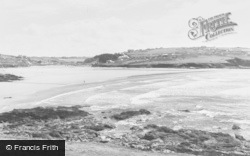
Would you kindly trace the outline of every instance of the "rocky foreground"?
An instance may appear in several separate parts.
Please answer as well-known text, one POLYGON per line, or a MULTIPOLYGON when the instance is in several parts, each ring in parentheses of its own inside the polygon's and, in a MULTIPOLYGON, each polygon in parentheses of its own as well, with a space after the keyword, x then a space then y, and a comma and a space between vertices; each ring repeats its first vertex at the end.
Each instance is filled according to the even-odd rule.
POLYGON ((22 77, 10 74, 0 74, 0 82, 8 82, 12 81, 21 80, 24 78, 22 77))
MULTIPOLYGON (((62 139, 72 143, 77 142, 86 142, 99 143, 122 146, 130 149, 131 148, 144 151, 152 151, 158 153, 184 153, 196 155, 221 155, 225 156, 238 155, 250 155, 250 141, 244 139, 244 137, 239 135, 233 136, 222 133, 216 133, 192 129, 184 129, 174 130, 165 126, 145 123, 143 118, 152 115, 150 111, 144 109, 134 110, 123 110, 110 112, 110 110, 106 112, 105 111, 94 114, 88 113, 84 107, 78 106, 73 106, 71 107, 46 107, 48 108, 39 107, 31 109, 16 109, 10 112, 0 114, 1 130, 2 135, 9 136, 19 137, 21 136, 27 139, 62 139), (142 116, 141 120, 137 120, 138 125, 131 125, 128 130, 121 132, 117 123, 132 119, 137 117, 142 116)), ((236 126, 235 124, 234 129, 241 128, 236 126)))

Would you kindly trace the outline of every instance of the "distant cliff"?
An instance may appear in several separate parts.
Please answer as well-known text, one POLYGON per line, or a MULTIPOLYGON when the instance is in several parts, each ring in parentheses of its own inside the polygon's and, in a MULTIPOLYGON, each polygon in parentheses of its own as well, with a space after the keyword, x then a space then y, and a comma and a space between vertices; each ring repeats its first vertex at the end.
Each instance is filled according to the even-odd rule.
POLYGON ((204 47, 193 47, 189 48, 160 48, 140 50, 129 50, 126 52, 113 54, 109 54, 98 55, 92 58, 85 59, 85 64, 89 64, 95 67, 133 67, 137 68, 141 67, 166 68, 250 68, 250 49, 244 48, 226 48, 204 47))
POLYGON ((24 56, 18 56, 4 55, 0 54, 0 68, 5 67, 25 67, 31 65, 31 61, 28 57, 24 56))
POLYGON ((181 47, 183 48, 161 48, 138 50, 129 50, 125 52, 110 54, 107 53, 94 56, 90 58, 82 57, 34 57, 20 56, 0 55, 0 68, 13 67, 43 66, 50 65, 63 65, 78 66, 82 66, 86 65, 94 67, 117 67, 152 68, 250 68, 250 49, 237 47, 235 48, 227 48, 205 47, 191 47, 187 48, 181 47))
POLYGON ((74 66, 83 65, 86 58, 87 57, 36 57, 18 56, 4 55, 0 54, 0 68, 17 67, 22 67, 35 66, 54 65, 72 65, 74 66))

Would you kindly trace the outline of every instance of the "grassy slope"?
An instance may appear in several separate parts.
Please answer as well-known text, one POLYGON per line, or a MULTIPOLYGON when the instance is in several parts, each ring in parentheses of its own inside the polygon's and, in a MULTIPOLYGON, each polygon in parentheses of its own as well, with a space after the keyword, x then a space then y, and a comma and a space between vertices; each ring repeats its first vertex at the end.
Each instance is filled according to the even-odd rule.
MULTIPOLYGON (((250 50, 245 48, 219 48, 199 47, 194 48, 162 48, 154 49, 138 50, 130 52, 125 52, 124 55, 128 56, 128 58, 115 60, 115 62, 100 63, 94 64, 97 66, 114 66, 137 67, 168 67, 167 64, 170 67, 193 67, 191 66, 204 68, 215 67, 228 67, 230 66, 239 67, 241 62, 237 60, 235 61, 227 61, 232 59, 239 58, 245 60, 250 60, 250 54, 250 50)), ((247 65, 248 63, 244 63, 244 65, 247 65)), ((249 62, 249 66, 250 68, 250 61, 249 62)))
POLYGON ((26 67, 34 65, 83 65, 83 63, 86 58, 84 57, 32 57, 20 56, 2 55, 0 53, 0 68, 13 67, 26 67))

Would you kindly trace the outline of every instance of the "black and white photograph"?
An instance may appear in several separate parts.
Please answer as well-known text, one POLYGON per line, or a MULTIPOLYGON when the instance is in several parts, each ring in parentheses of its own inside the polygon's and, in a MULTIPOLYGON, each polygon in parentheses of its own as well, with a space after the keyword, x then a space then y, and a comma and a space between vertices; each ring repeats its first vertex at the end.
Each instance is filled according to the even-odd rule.
POLYGON ((250 0, 0 0, 0 156, 250 156, 250 4, 250 0))

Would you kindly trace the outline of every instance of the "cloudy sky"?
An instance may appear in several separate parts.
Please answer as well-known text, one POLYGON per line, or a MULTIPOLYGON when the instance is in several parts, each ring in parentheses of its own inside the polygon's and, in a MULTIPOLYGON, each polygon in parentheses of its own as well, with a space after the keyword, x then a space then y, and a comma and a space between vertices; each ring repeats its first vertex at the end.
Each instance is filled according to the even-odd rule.
POLYGON ((248 16, 250 15, 250 0, 0 0, 0 53, 5 54, 17 55, 19 54, 31 56, 91 56, 102 53, 107 53, 122 52, 128 49, 141 49, 161 47, 185 47, 196 46, 243 47, 250 47, 250 20, 248 16), (191 40, 186 36, 189 30, 188 23, 189 19, 200 16, 204 18, 208 18, 225 12, 232 12, 231 20, 237 23, 236 33, 224 36, 209 42, 204 42, 204 40, 191 40))

